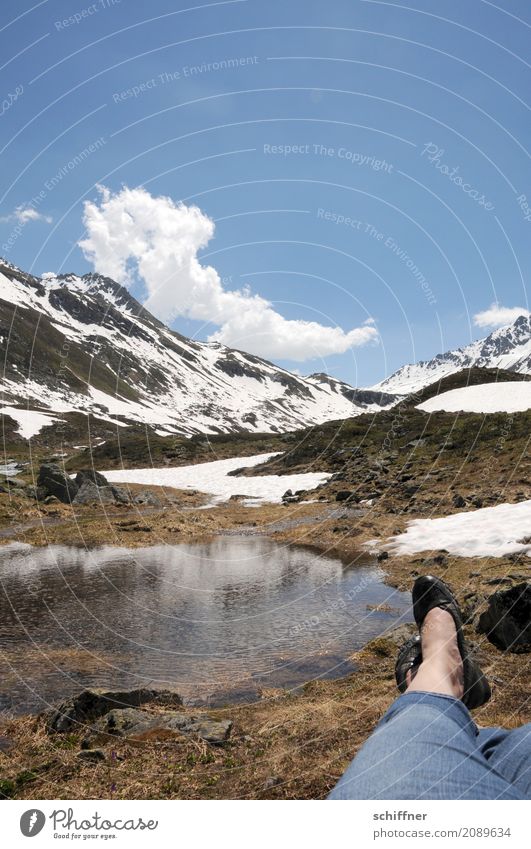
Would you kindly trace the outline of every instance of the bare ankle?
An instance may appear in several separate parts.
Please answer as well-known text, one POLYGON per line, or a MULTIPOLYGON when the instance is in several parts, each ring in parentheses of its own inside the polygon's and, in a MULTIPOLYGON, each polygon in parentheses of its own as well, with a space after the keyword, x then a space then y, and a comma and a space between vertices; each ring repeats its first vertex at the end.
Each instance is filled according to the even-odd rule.
POLYGON ((440 608, 435 608, 426 615, 421 632, 423 661, 414 680, 409 687, 411 691, 419 690, 450 695, 461 700, 464 692, 464 676, 462 659, 458 648, 456 627, 452 615, 440 608))

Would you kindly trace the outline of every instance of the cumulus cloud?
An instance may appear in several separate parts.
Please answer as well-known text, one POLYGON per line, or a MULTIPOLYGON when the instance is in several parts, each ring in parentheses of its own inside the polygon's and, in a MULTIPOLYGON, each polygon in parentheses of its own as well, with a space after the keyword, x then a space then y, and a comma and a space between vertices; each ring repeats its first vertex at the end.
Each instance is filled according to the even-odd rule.
POLYGON ((28 206, 20 205, 9 215, 1 217, 0 221, 4 223, 9 222, 14 222, 23 225, 31 221, 43 221, 49 224, 53 221, 52 217, 39 213, 33 206, 28 206))
POLYGON ((79 244, 96 271, 129 286, 139 277, 145 284, 147 295, 145 306, 162 320, 169 321, 180 316, 212 323, 218 328, 208 339, 270 358, 284 358, 299 361, 340 353, 379 339, 372 320, 349 331, 312 321, 288 320, 275 310, 272 304, 246 286, 238 290, 227 290, 214 267, 201 264, 197 254, 214 236, 214 222, 197 207, 176 203, 169 197, 153 196, 143 188, 130 189, 125 187, 115 194, 100 186, 100 202, 86 202, 84 209, 86 236, 79 244))
POLYGON ((474 315, 473 318, 475 325, 482 328, 496 328, 513 323, 520 315, 529 315, 529 309, 522 307, 505 307, 497 303, 493 303, 489 308, 474 315))

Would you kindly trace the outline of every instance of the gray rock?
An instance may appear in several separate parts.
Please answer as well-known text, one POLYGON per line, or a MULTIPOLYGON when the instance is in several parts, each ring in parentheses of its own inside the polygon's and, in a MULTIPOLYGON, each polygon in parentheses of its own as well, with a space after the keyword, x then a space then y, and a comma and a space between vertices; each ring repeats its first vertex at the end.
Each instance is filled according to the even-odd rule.
POLYGON ((459 495, 461 494, 456 494, 453 498, 452 500, 453 504, 456 508, 462 508, 466 506, 466 501, 463 496, 459 495))
POLYGON ((163 727, 177 730, 181 733, 189 735, 196 735, 207 742, 214 744, 220 745, 226 742, 230 735, 233 724, 231 720, 214 720, 207 716, 188 716, 182 715, 182 719, 177 713, 163 727))
POLYGON ((97 734, 124 737, 130 739, 152 739, 158 736, 167 737, 168 733, 183 734, 187 736, 198 736, 207 742, 220 745, 227 741, 231 732, 232 724, 230 720, 215 720, 206 715, 190 715, 178 712, 168 712, 157 714, 150 714, 134 708, 127 708, 111 711, 93 723, 91 730, 97 736, 90 739, 98 739, 97 734))
POLYGON ((488 609, 479 616, 478 631, 486 635, 489 640, 498 648, 516 653, 531 651, 531 583, 525 582, 516 585, 505 591, 496 591, 488 600, 488 609))
POLYGON ((159 497, 150 491, 146 490, 138 493, 134 498, 134 503, 139 504, 144 504, 149 506, 158 507, 162 506, 162 503, 159 497))
POLYGON ((131 500, 129 492, 124 488, 111 485, 110 489, 114 498, 117 503, 121 503, 125 504, 130 503, 131 500))
POLYGON ((80 487, 87 482, 93 483, 98 487, 102 487, 109 486, 109 483, 105 476, 98 472, 92 469, 88 469, 86 470, 80 470, 77 474, 75 480, 76 484, 80 487))
POLYGON ((129 691, 110 691, 95 689, 88 689, 84 690, 76 696, 62 703, 47 716, 47 732, 67 732, 79 730, 79 727, 84 725, 116 708, 137 707, 145 703, 155 703, 167 706, 182 706, 182 699, 178 694, 170 691, 142 688, 129 691))
POLYGON ((37 483, 37 494, 38 498, 43 500, 50 495, 54 496, 64 503, 71 503, 74 499, 78 491, 78 485, 67 475, 63 471, 57 464, 51 463, 43 463, 40 467, 37 483))
POLYGON ((101 503, 114 503, 115 499, 111 486, 99 486, 87 479, 80 487, 73 501, 76 504, 87 504, 96 502, 101 503))

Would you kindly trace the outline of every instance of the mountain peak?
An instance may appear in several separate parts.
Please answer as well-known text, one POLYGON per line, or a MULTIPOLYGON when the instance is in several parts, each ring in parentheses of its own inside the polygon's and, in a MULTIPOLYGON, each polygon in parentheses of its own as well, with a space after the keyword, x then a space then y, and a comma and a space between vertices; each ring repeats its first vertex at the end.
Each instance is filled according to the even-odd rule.
POLYGON ((4 278, 0 296, 0 331, 6 330, 5 368, 0 387, 5 401, 13 406, 60 412, 61 418, 85 413, 108 430, 109 424, 122 427, 143 425, 162 435, 248 431, 256 433, 289 431, 333 419, 346 418, 382 408, 377 395, 358 397, 352 386, 325 375, 305 379, 251 354, 227 348, 218 342, 204 343, 181 336, 150 314, 122 285, 101 274, 46 273, 39 280, 6 263, 0 269, 4 278), (14 319, 22 331, 16 335, 8 332, 14 319))
POLYGON ((531 324, 530 315, 520 315, 511 323, 495 330, 487 336, 463 347, 438 354, 430 360, 406 365, 372 388, 404 394, 418 391, 431 384, 461 370, 473 367, 486 368, 497 368, 520 373, 531 373, 531 324))

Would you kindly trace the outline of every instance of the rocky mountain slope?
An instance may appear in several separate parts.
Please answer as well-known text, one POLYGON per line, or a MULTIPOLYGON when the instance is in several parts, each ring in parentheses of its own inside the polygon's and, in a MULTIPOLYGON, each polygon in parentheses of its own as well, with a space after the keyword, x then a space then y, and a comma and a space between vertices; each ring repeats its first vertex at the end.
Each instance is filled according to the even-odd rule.
POLYGON ((511 324, 498 329, 486 337, 461 348, 438 355, 431 360, 405 366, 373 387, 374 391, 383 391, 387 393, 405 394, 415 392, 461 370, 474 367, 485 368, 499 368, 518 373, 531 374, 531 318, 527 315, 522 315, 511 324))
POLYGON ((63 421, 71 428, 75 416, 116 427, 146 426, 159 435, 240 432, 260 433, 283 432, 332 419, 344 418, 389 406, 397 399, 380 391, 358 390, 320 373, 304 379, 257 357, 213 343, 200 343, 170 330, 140 305, 125 288, 108 278, 96 274, 34 277, 0 260, 0 336, 3 354, 0 411, 19 435, 28 438, 63 421))

